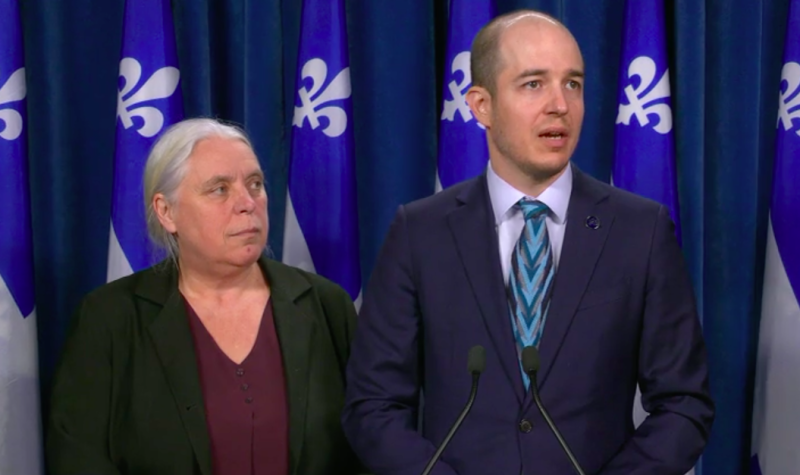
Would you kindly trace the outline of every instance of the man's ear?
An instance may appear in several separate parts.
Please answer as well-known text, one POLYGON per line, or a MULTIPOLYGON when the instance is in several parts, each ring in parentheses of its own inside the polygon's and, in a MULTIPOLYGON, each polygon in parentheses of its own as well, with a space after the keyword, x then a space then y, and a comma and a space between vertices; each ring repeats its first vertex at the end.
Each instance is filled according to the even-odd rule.
POLYGON ((174 220, 174 207, 170 204, 162 193, 156 193, 153 198, 152 205, 157 218, 166 231, 171 234, 175 234, 177 231, 177 227, 174 220))
POLYGON ((466 92, 466 99, 473 115, 480 124, 487 128, 491 127, 491 120, 492 96, 486 88, 479 86, 473 86, 466 92))

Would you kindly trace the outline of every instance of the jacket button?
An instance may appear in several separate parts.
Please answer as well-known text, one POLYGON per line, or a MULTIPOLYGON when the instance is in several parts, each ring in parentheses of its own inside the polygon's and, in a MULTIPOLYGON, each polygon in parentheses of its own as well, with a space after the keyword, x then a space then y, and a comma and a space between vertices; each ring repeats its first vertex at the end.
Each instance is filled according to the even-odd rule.
POLYGON ((527 420, 528 419, 524 419, 520 422, 519 427, 520 431, 524 433, 530 433, 533 427, 532 423, 527 420))

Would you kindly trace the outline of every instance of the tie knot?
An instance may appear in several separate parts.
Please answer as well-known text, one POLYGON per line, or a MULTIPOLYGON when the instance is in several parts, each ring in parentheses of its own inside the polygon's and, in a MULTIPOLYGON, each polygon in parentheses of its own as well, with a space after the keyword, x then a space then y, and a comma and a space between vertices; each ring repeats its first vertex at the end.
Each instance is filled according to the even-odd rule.
POLYGON ((530 220, 537 219, 544 216, 549 208, 548 209, 547 205, 539 201, 528 200, 524 198, 518 203, 523 213, 525 220, 530 220))

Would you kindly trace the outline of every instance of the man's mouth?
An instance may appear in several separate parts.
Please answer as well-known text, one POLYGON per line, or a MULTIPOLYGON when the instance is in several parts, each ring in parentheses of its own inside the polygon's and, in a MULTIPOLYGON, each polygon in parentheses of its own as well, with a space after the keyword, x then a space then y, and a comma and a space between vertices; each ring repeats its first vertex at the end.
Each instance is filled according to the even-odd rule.
POLYGON ((553 131, 547 131, 539 135, 541 136, 541 137, 549 139, 562 139, 567 137, 568 135, 565 131, 555 130, 553 131))

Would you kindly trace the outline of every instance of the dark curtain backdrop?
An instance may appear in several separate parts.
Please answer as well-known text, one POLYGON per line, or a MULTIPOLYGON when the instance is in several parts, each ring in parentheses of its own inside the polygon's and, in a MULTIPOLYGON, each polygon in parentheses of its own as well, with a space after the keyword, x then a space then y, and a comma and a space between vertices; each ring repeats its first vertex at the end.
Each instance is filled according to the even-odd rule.
MULTIPOLYGON (((781 61, 789 0, 668 0, 667 5, 670 57, 684 250, 692 273, 711 359, 711 382, 718 409, 712 436, 701 466, 705 475, 745 474, 749 455, 753 375, 781 61)), ((118 67, 120 56, 124 0, 21 0, 28 85, 29 145, 42 384, 45 398, 71 313, 82 296, 105 281, 113 167, 118 67)), ((447 17, 447 0, 348 0, 347 7, 355 123, 362 264, 365 281, 397 205, 433 193, 447 17)), ((277 258, 281 257, 288 157, 301 0, 172 0, 186 116, 215 116, 243 124, 251 135, 269 181, 270 245, 277 258)), ((587 68, 585 129, 574 160, 583 170, 608 181, 611 168, 624 2, 620 0, 496 0, 499 13, 522 7, 538 8, 557 16, 573 31, 583 51, 587 68)))

